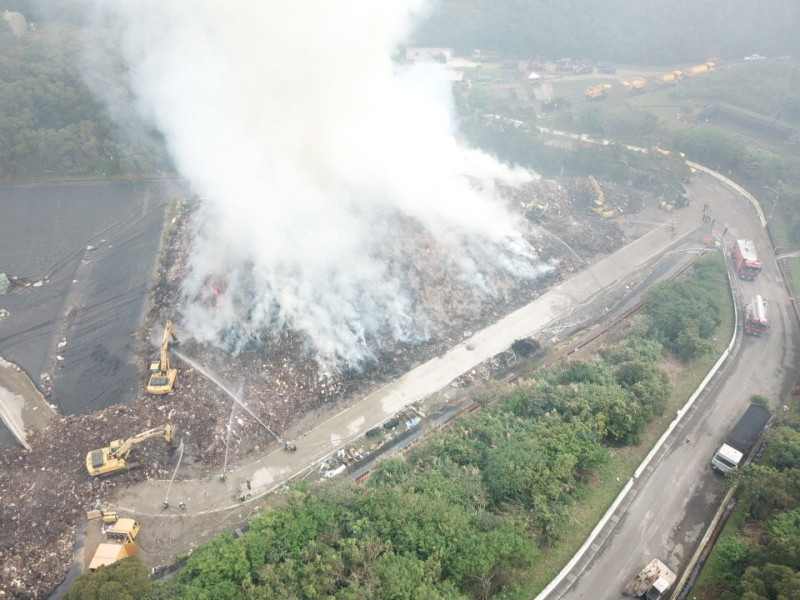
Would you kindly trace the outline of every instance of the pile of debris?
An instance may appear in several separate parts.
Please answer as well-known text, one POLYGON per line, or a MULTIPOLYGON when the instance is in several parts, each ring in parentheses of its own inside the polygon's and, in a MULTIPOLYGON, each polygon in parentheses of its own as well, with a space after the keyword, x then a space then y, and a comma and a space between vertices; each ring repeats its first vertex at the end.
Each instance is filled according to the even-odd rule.
MULTIPOLYGON (((273 333, 268 341, 247 347, 234 357, 216 348, 183 339, 178 352, 192 359, 194 367, 172 354, 181 369, 175 391, 167 396, 145 396, 149 355, 141 357, 141 399, 130 405, 116 405, 91 414, 54 418, 45 430, 29 432, 30 453, 15 447, 0 449, 0 522, 0 590, 16 598, 45 598, 62 580, 70 566, 76 530, 89 508, 110 502, 117 490, 151 478, 170 478, 176 459, 156 441, 136 447, 136 457, 143 467, 104 479, 88 477, 85 465, 86 453, 109 443, 167 423, 173 427, 175 440, 183 442, 183 457, 177 478, 217 477, 224 462, 230 464, 249 454, 272 451, 301 415, 327 410, 384 383, 442 352, 468 335, 527 303, 555 283, 584 266, 586 260, 616 250, 627 240, 614 219, 603 220, 590 212, 585 184, 578 180, 536 181, 519 190, 503 190, 509 206, 521 215, 534 200, 549 208, 536 219, 528 219, 528 239, 543 259, 559 266, 539 280, 522 280, 486 268, 493 295, 477 298, 435 242, 421 225, 409 217, 399 218, 394 253, 388 260, 391 272, 416 294, 432 324, 425 341, 415 344, 385 340, 375 349, 376 359, 357 371, 325 372, 310 358, 300 338, 290 329, 273 333), (233 391, 241 405, 209 378, 209 374, 233 391)), ((180 335, 180 321, 173 313, 180 304, 180 286, 189 271, 190 218, 181 218, 163 257, 144 330, 159 331, 168 317, 175 321, 180 335)), ((383 425, 369 448, 353 447, 327 461, 323 477, 380 450, 407 430, 419 427, 418 415, 399 415, 383 425)), ((491 359, 453 383, 459 387, 475 379, 485 380, 509 369, 520 356, 534 354, 538 348, 530 340, 491 359)), ((601 182, 611 204, 622 213, 633 213, 641 200, 624 188, 601 182)), ((49 392, 50 375, 44 374, 40 383, 49 392)), ((185 216, 191 217, 191 205, 184 205, 185 216)))

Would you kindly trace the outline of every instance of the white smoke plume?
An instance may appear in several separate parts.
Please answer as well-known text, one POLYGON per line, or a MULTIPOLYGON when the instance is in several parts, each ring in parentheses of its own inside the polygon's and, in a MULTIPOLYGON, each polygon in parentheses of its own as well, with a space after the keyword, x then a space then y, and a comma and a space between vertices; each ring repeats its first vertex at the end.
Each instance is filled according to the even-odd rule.
POLYGON ((398 217, 414 219, 441 245, 478 294, 492 294, 482 270, 490 257, 494 267, 528 279, 547 269, 516 230, 513 218, 499 205, 492 181, 520 183, 531 179, 527 172, 506 167, 482 152, 460 146, 455 136, 450 83, 423 70, 406 68, 391 60, 426 7, 422 0, 328 2, 320 0, 233 2, 218 0, 117 0, 98 4, 105 19, 123 27, 121 42, 139 107, 165 136, 177 168, 204 200, 191 258, 192 272, 185 282, 184 328, 202 339, 234 348, 287 326, 303 336, 311 353, 326 368, 357 365, 373 356, 373 348, 383 339, 412 340, 424 337, 425 310, 386 260, 398 246, 395 230, 398 217))

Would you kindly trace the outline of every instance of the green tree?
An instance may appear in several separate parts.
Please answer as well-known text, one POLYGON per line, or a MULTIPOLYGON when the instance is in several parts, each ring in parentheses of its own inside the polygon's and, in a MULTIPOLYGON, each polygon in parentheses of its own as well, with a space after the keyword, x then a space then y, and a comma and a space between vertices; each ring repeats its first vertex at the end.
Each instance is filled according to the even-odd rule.
POLYGON ((751 566, 744 573, 741 584, 742 595, 739 597, 743 600, 788 600, 800 597, 800 574, 785 566, 772 564, 768 564, 761 566, 751 566))
POLYGON ((769 451, 762 461, 764 465, 774 467, 779 470, 794 468, 800 468, 800 432, 788 427, 780 426, 769 431, 767 437, 768 441, 769 451))
POLYGON ((147 567, 142 563, 138 556, 134 555, 123 559, 105 567, 101 567, 95 571, 80 575, 64 598, 68 600, 137 600, 146 597, 150 589, 149 574, 147 567))

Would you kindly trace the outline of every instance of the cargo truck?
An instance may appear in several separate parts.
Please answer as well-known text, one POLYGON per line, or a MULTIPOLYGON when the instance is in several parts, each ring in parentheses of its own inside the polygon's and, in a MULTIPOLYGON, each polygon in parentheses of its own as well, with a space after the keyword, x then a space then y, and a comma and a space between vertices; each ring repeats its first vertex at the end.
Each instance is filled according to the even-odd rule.
POLYGON ((751 403, 745 412, 728 435, 725 441, 713 457, 711 463, 712 468, 722 474, 726 474, 736 469, 746 461, 772 419, 773 415, 766 407, 751 403))
POLYGON ((753 281, 757 278, 762 268, 762 264, 757 255, 754 244, 751 240, 740 239, 735 242, 732 253, 732 257, 736 273, 741 279, 753 281))
POLYGON ((678 578, 675 572, 665 563, 656 557, 649 563, 628 583, 624 589, 624 595, 631 596, 648 600, 659 600, 678 578))
POLYGON ((623 86, 630 90, 635 91, 639 91, 643 90, 646 86, 648 80, 643 77, 637 76, 623 82, 623 86))
POLYGON ((677 70, 670 73, 659 75, 656 79, 657 84, 661 86, 677 84, 681 80, 683 76, 683 71, 677 70))
POLYGON ((689 77, 692 77, 709 73, 714 70, 715 65, 711 62, 708 62, 701 65, 694 66, 687 69, 683 73, 689 77))
POLYGON ((769 323, 767 317, 767 304, 761 295, 754 295, 751 302, 745 306, 744 317, 744 332, 750 335, 760 336, 766 333, 769 328, 769 323))
POLYGON ((132 555, 138 554, 138 548, 135 541, 140 527, 138 522, 129 518, 118 519, 105 533, 107 539, 99 545, 89 565, 89 571, 94 571, 103 566, 107 566, 132 555))

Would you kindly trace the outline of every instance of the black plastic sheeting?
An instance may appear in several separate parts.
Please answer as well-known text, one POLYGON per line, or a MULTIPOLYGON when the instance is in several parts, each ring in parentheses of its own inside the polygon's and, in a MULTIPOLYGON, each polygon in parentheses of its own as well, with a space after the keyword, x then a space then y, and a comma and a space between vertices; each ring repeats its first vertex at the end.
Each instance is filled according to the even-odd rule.
POLYGON ((157 260, 168 200, 180 192, 180 184, 170 181, 147 181, 139 182, 105 182, 0 186, 0 271, 17 280, 10 294, 0 297, 0 306, 10 313, 0 320, 0 356, 21 366, 44 393, 40 375, 48 372, 52 376, 50 401, 65 414, 85 413, 135 398, 140 371, 137 359, 141 347, 133 334, 141 327, 148 304, 150 287, 157 260))

